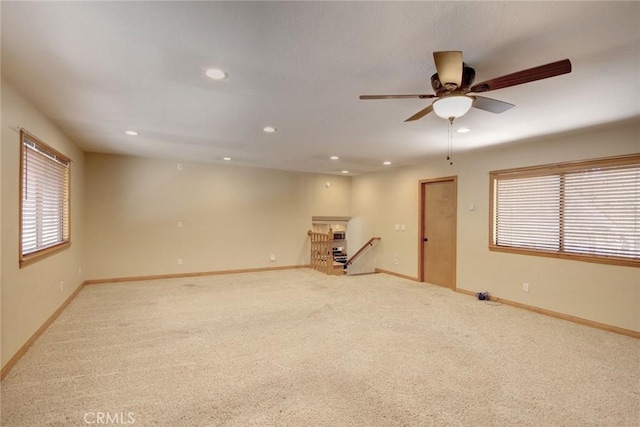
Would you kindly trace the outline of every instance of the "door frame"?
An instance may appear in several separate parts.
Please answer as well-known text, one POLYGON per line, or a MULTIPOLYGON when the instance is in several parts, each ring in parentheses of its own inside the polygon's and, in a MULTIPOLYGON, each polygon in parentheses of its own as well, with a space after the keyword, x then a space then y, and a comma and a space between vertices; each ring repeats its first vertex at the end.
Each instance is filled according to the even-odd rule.
POLYGON ((457 269, 457 175, 452 176, 442 177, 430 179, 419 180, 419 221, 418 244, 418 276, 419 282, 424 282, 425 271, 424 270, 424 244, 423 240, 425 219, 425 189, 427 184, 438 182, 445 182, 449 181, 453 182, 454 187, 453 202, 453 207, 455 214, 453 218, 454 225, 453 248, 454 255, 453 260, 453 290, 457 289, 456 271, 457 269))

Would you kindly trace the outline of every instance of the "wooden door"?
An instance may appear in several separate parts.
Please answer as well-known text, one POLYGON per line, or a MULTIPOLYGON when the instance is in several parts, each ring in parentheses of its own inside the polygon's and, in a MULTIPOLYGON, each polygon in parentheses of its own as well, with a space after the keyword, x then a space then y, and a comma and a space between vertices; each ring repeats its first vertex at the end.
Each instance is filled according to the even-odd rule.
POLYGON ((420 253, 420 280, 434 284, 455 289, 456 252, 456 224, 457 202, 457 182, 456 177, 449 177, 433 180, 421 181, 421 204, 420 208, 421 214, 420 253))

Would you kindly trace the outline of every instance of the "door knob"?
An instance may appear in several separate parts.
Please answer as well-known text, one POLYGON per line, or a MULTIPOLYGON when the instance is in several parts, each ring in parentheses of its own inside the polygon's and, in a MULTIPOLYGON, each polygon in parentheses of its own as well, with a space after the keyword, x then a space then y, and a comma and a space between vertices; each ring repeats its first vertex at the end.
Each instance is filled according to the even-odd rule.
POLYGON ((422 239, 424 240, 422 241, 427 242, 428 240, 428 238, 426 237, 422 239))

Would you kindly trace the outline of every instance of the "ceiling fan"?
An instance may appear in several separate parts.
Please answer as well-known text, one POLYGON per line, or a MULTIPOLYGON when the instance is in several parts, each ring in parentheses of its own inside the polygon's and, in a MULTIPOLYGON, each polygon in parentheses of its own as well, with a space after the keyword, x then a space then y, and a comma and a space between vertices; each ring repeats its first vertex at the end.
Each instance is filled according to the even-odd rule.
POLYGON ((447 119, 451 122, 467 113, 472 106, 479 109, 498 114, 513 108, 515 105, 503 101, 476 95, 481 93, 557 76, 571 72, 571 60, 566 59, 494 78, 474 85, 475 70, 463 63, 462 51, 439 51, 433 53, 437 73, 431 76, 431 83, 435 94, 389 95, 362 95, 358 98, 363 100, 374 99, 393 99, 416 98, 422 99, 437 98, 432 104, 405 120, 405 122, 413 121, 421 118, 433 111, 440 117, 447 119))

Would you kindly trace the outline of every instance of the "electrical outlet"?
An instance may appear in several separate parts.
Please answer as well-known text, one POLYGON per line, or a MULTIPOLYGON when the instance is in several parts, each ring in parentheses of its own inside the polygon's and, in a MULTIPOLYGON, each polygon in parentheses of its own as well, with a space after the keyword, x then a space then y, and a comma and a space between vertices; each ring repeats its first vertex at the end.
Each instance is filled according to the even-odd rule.
POLYGON ((178 171, 182 171, 182 164, 180 163, 177 164, 177 169, 178 171))
POLYGON ((183 264, 183 260, 182 258, 178 258, 177 263, 178 265, 182 265, 183 264))
POLYGON ((60 283, 60 291, 63 291, 64 289, 64 283, 62 280, 60 283))
POLYGON ((271 262, 275 262, 276 261, 276 257, 275 254, 271 254, 269 259, 270 259, 271 262))
POLYGON ((182 221, 178 221, 177 224, 178 228, 182 228, 183 224, 182 221))
POLYGON ((399 259, 397 254, 394 254, 394 264, 397 264, 395 265, 399 264, 399 259))
POLYGON ((529 292, 529 284, 527 283, 523 283, 522 286, 522 290, 525 292, 529 292))

